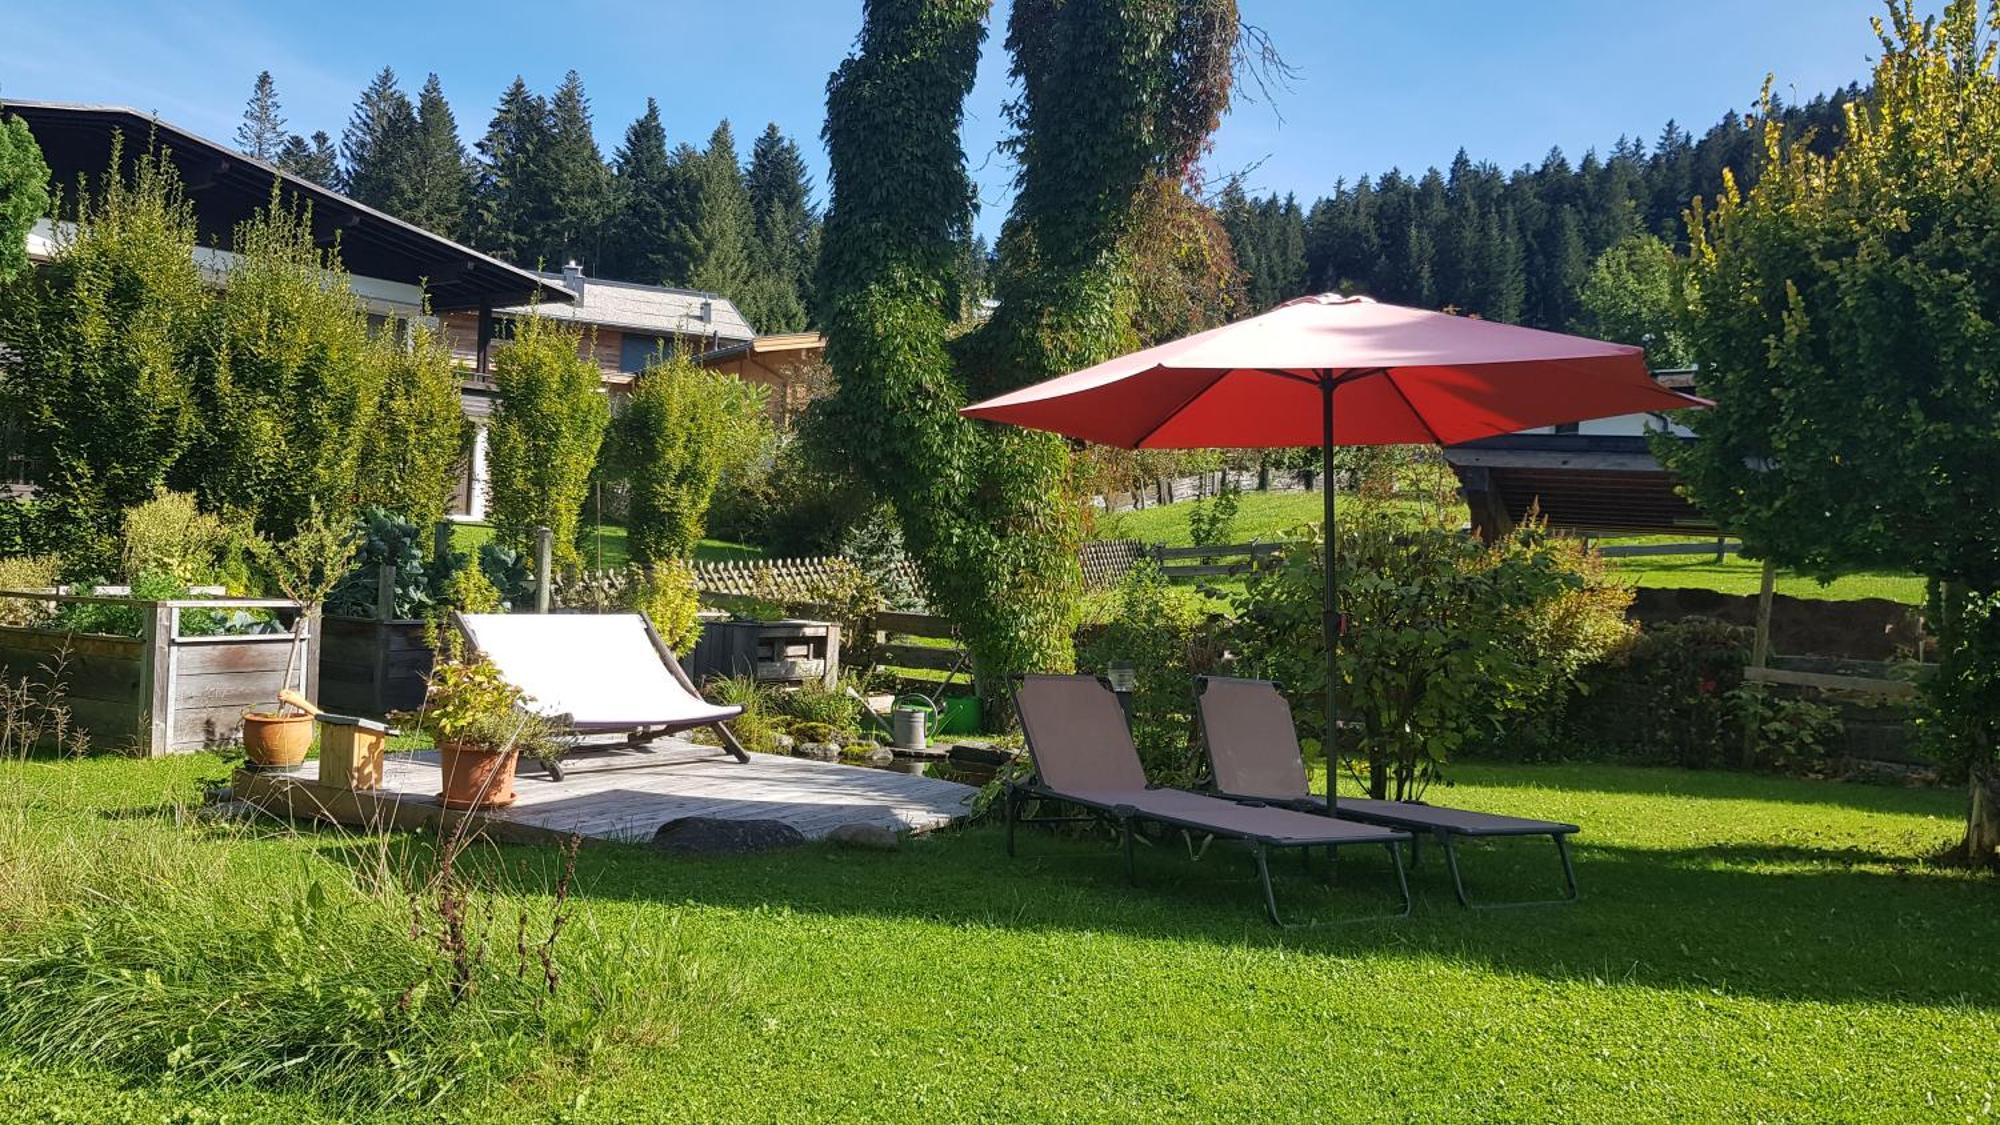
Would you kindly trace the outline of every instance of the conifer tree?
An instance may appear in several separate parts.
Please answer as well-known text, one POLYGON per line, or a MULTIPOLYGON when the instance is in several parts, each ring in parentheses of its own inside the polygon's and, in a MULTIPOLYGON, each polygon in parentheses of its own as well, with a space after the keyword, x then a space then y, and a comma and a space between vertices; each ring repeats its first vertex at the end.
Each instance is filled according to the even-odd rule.
POLYGON ((260 160, 275 160, 286 142, 285 121, 281 115, 273 77, 267 69, 258 74, 236 135, 237 146, 247 154, 260 160))
POLYGON ((389 211, 401 192, 406 166, 406 155, 417 126, 415 108, 399 87, 393 69, 385 66, 362 93, 340 141, 344 166, 342 186, 345 193, 364 204, 389 211))
POLYGON ((274 162, 283 170, 313 183, 337 190, 340 183, 339 154, 329 135, 323 130, 312 133, 310 140, 297 134, 288 135, 274 162))
POLYGON ((518 75, 504 92, 484 136, 477 145, 479 155, 471 215, 467 225, 475 246, 508 260, 533 265, 548 206, 543 198, 544 182, 537 169, 549 140, 549 113, 546 101, 532 92, 518 75))
POLYGON ((579 75, 572 69, 549 102, 548 140, 533 165, 539 184, 537 191, 547 208, 547 224, 534 231, 527 250, 551 269, 573 258, 593 268, 598 253, 601 231, 609 211, 611 178, 593 134, 588 100, 579 75))
POLYGON ((455 117, 442 92, 437 74, 431 73, 420 91, 412 127, 406 143, 399 151, 394 195, 388 208, 392 214, 431 231, 458 238, 465 223, 471 188, 471 169, 466 151, 458 136, 455 117))
POLYGON ((648 97, 646 111, 628 126, 623 143, 614 151, 611 232, 599 271, 606 276, 648 284, 663 284, 672 272, 673 174, 658 102, 648 97))
POLYGON ((756 264, 763 300, 753 323, 763 332, 784 332, 802 330, 807 323, 817 217, 812 207, 810 178, 797 145, 772 122, 754 143, 746 182, 754 224, 756 264))
POLYGON ((735 299, 744 296, 753 276, 752 246, 754 226, 749 196, 728 120, 723 120, 712 133, 707 148, 695 156, 685 149, 679 160, 684 196, 678 225, 680 249, 686 272, 683 284, 735 299))

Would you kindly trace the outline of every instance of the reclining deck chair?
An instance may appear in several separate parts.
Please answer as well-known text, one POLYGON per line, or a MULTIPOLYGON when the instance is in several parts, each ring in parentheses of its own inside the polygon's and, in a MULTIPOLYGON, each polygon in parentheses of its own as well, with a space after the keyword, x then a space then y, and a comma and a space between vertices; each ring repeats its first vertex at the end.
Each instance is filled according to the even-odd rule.
MULTIPOLYGON (((541 715, 562 720, 579 734, 627 734, 626 740, 594 748, 637 747, 663 736, 703 727, 713 728, 729 753, 742 763, 751 759, 725 723, 743 713, 741 706, 719 706, 706 701, 643 614, 457 614, 452 615, 471 652, 489 658, 505 679, 530 697, 530 706, 541 715)), ((548 768, 553 779, 562 780, 560 767, 552 763, 548 768)))
MULTIPOLYGON (((1343 798, 1336 802, 1332 813, 1341 819, 1401 829, 1412 833, 1413 866, 1417 849, 1416 840, 1428 833, 1440 843, 1461 906, 1487 908, 1574 901, 1579 895, 1566 838, 1579 830, 1576 825, 1432 806, 1421 803, 1343 798), (1455 843, 1459 837, 1497 837, 1549 835, 1557 847, 1566 886, 1564 898, 1528 902, 1476 904, 1469 899, 1460 871, 1455 843)), ((1276 685, 1270 681, 1201 676, 1197 681, 1200 724, 1215 789, 1226 796, 1259 798, 1297 809, 1325 814, 1326 800, 1311 794, 1290 708, 1276 685)))
POLYGON ((1005 790, 1008 855, 1014 855, 1014 825, 1100 819, 1114 824, 1121 833, 1128 879, 1136 880, 1133 857, 1135 823, 1149 822, 1195 834, 1240 841, 1251 849, 1269 917, 1280 927, 1288 925, 1279 914, 1266 855, 1271 849, 1327 847, 1330 856, 1339 845, 1386 844, 1394 863, 1404 908, 1393 916, 1408 916, 1412 907, 1399 846, 1412 838, 1404 831, 1356 824, 1264 804, 1149 786, 1121 706, 1109 688, 1095 677, 1036 675, 1024 677, 1014 695, 1035 774, 1029 780, 1008 782, 1005 790), (1066 803, 1087 810, 1084 817, 1023 817, 1022 805, 1033 799, 1066 803))

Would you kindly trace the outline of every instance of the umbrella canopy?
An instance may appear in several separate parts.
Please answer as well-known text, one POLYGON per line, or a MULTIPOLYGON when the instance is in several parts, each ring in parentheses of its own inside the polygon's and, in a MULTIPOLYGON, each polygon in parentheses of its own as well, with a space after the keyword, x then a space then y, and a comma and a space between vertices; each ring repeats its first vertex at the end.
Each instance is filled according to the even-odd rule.
MULTIPOLYGON (((1320 445, 1327 549, 1334 551, 1333 449, 1336 445, 1453 444, 1545 425, 1708 405, 1707 401, 1661 387, 1649 376, 1641 348, 1326 293, 1293 300, 1267 313, 1137 352, 961 409, 963 414, 1125 448, 1258 448, 1320 445)), ((1336 730, 1337 643, 1345 625, 1337 611, 1336 569, 1331 558, 1323 570, 1323 625, 1326 659, 1325 730, 1336 730)), ((1327 770, 1326 808, 1336 811, 1335 770, 1327 770)))
POLYGON ((1649 376, 1641 348, 1329 294, 1295 299, 1269 312, 1128 355, 967 407, 961 413, 1125 448, 1260 448, 1324 444, 1323 385, 1333 385, 1333 445, 1453 444, 1544 425, 1705 405, 1702 400, 1661 387, 1649 376))

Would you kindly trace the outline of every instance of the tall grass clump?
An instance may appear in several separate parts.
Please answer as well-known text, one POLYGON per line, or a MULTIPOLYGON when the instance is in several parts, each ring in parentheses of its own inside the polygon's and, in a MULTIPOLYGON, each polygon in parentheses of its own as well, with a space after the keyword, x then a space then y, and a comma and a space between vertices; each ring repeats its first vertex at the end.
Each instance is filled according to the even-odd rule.
MULTIPOLYGON (((50 779, 33 795, 17 776, 0 805, 0 1044, 35 1066, 104 1066, 142 1081, 166 1081, 197 1092, 249 1086, 289 1089, 342 1108, 426 1104, 543 1070, 582 1067, 609 1044, 670 1040, 697 973, 692 963, 654 934, 608 933, 575 910, 575 849, 542 851, 525 867, 470 854, 463 836, 427 841, 350 834, 335 847, 301 857, 293 832, 196 816, 172 806, 107 819, 80 782, 50 779)), ((53 773, 56 767, 15 762, 0 771, 53 773)))

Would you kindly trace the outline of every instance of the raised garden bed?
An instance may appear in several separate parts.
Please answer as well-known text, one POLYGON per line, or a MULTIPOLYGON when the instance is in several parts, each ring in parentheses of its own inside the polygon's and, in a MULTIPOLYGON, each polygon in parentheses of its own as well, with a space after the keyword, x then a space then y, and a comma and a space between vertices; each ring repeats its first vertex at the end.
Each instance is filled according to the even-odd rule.
POLYGON ((425 621, 409 619, 382 619, 327 616, 321 622, 322 644, 319 673, 320 706, 336 713, 380 717, 397 710, 413 710, 421 706, 435 654, 425 638, 425 621))
MULTIPOLYGON (((17 607, 24 602, 45 607, 92 605, 128 609, 137 620, 136 636, 63 629, 54 613, 46 623, 0 626, 0 673, 15 684, 25 679, 42 686, 59 685, 75 725, 89 734, 92 747, 156 756, 239 742, 243 710, 275 701, 284 679, 293 638, 289 632, 221 632, 184 636, 182 616, 190 611, 220 613, 265 611, 286 622, 301 609, 296 602, 278 599, 206 598, 153 601, 116 596, 0 591, 0 601, 17 607)), ((316 698, 320 639, 316 614, 296 641, 300 650, 291 676, 309 698, 316 698)))

